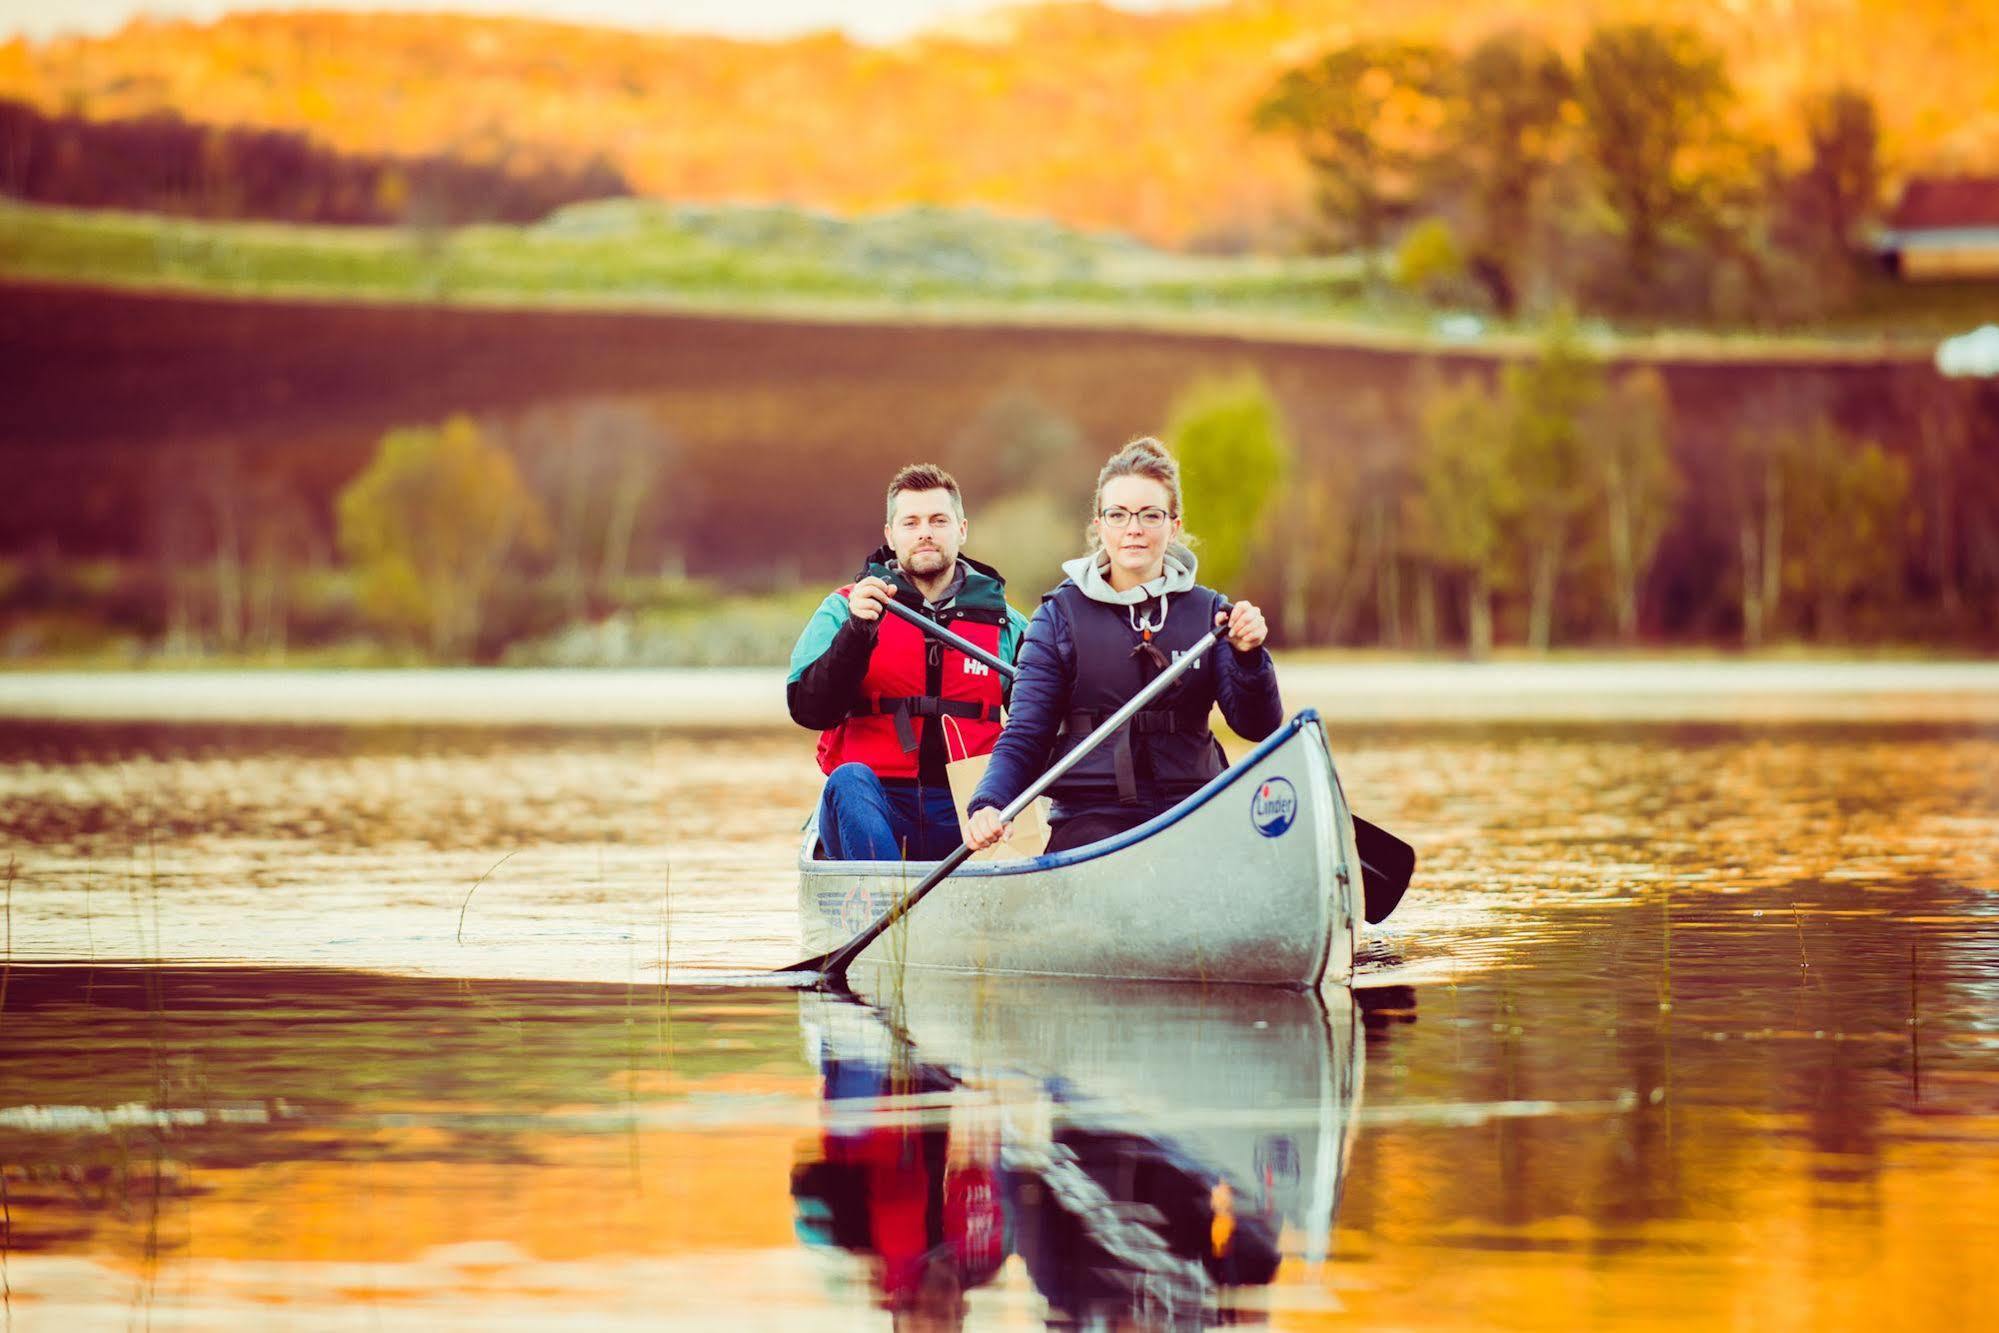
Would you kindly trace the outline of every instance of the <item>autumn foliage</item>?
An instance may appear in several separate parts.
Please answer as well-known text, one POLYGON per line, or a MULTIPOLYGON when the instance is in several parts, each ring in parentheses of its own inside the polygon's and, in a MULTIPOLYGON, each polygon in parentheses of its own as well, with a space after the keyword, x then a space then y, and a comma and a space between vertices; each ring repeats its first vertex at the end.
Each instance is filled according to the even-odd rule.
POLYGON ((1999 168, 1999 8, 1861 0, 1804 0, 1785 6, 1503 1, 1474 8, 1423 0, 1372 14, 1346 0, 1244 0, 1145 16, 1080 3, 1016 9, 883 48, 828 35, 759 43, 457 16, 325 14, 243 15, 212 24, 140 22, 111 37, 0 46, 0 92, 52 113, 103 119, 173 112, 192 122, 297 130, 345 154, 454 156, 527 168, 603 157, 641 193, 683 200, 782 200, 852 213, 915 203, 972 204, 1177 243, 1237 244, 1293 234, 1311 215, 1312 184, 1293 146, 1252 130, 1252 109, 1282 74, 1321 53, 1372 35, 1463 50, 1502 26, 1533 30, 1573 61, 1592 26, 1619 19, 1692 23, 1721 49, 1740 93, 1740 126, 1803 160, 1806 130, 1792 114, 1800 98, 1826 86, 1859 86, 1881 107, 1883 156, 1896 170, 1999 168))

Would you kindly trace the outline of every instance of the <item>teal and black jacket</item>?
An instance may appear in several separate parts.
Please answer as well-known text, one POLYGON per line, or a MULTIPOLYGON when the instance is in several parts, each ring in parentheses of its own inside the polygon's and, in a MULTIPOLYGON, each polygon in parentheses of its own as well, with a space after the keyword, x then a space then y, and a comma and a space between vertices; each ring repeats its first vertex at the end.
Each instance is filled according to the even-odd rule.
MULTIPOLYGON (((828 772, 839 759, 864 761, 886 780, 944 783, 947 752, 942 728, 920 720, 948 714, 964 717, 967 739, 979 738, 971 753, 984 753, 997 736, 998 706, 1010 692, 982 667, 900 621, 856 621, 848 611, 851 583, 828 595, 811 618, 793 650, 786 695, 790 714, 798 724, 822 732, 821 762, 828 772), (898 715, 891 730, 885 716, 892 703, 898 715), (903 752, 916 747, 920 736, 920 752, 913 757, 903 752), (893 746, 889 736, 900 735, 905 743, 893 746), (960 678, 961 670, 986 679, 960 678), (983 698, 986 705, 972 708, 970 701, 983 698)), ((873 552, 853 581, 872 575, 895 584, 902 605, 977 642, 1010 664, 1017 657, 1027 620, 1006 603, 1004 578, 994 568, 960 555, 960 580, 941 605, 931 606, 894 564, 887 546, 873 552)))

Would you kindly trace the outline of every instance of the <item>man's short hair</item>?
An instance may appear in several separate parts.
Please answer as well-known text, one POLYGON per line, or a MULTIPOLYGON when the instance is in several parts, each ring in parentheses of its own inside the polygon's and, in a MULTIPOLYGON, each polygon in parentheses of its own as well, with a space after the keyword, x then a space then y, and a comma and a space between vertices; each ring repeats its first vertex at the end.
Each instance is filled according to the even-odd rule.
POLYGON ((904 491, 946 490, 950 496, 955 514, 961 522, 965 518, 961 493, 958 484, 950 474, 934 464, 918 463, 905 466, 892 479, 887 489, 885 522, 892 523, 894 519, 894 508, 897 495, 904 491))

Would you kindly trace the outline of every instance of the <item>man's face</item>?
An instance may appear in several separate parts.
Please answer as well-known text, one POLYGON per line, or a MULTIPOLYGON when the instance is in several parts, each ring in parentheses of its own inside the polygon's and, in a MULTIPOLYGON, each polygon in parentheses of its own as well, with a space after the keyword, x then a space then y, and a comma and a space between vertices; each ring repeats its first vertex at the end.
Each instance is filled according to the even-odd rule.
POLYGON ((967 523, 958 517, 950 493, 942 488, 922 491, 904 490, 896 494, 892 515, 884 530, 887 540, 902 568, 913 576, 929 578, 947 571, 955 563, 967 533, 967 523))

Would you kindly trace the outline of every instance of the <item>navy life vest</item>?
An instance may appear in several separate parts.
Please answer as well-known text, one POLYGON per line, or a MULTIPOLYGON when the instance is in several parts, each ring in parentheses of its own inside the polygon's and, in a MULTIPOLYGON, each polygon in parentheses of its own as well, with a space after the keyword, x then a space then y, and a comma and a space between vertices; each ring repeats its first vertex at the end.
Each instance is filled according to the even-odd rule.
MULTIPOLYGON (((1051 762, 1057 762, 1157 676, 1167 662, 1195 646, 1212 627, 1223 597, 1202 585, 1131 607, 1091 600, 1070 580, 1046 595, 1059 604, 1069 624, 1075 651, 1075 677, 1051 762)), ((1218 695, 1216 649, 1183 674, 1167 692, 1130 720, 1115 739, 1093 750, 1052 789, 1051 796, 1064 804, 1177 802, 1226 769, 1226 758, 1208 723, 1218 695)))
MULTIPOLYGON (((858 700, 842 724, 821 733, 817 753, 819 765, 827 775, 844 762, 862 762, 883 778, 918 778, 924 729, 943 720, 946 761, 989 754, 1000 736, 1005 686, 998 673, 897 617, 884 612, 858 700)), ((1007 615, 1003 583, 996 571, 960 556, 967 578, 952 603, 931 617, 974 644, 997 656, 1007 615)), ((856 579, 873 575, 896 584, 898 601, 925 615, 923 599, 908 577, 891 574, 884 547, 856 579)), ((838 591, 851 594, 851 583, 838 591)))

